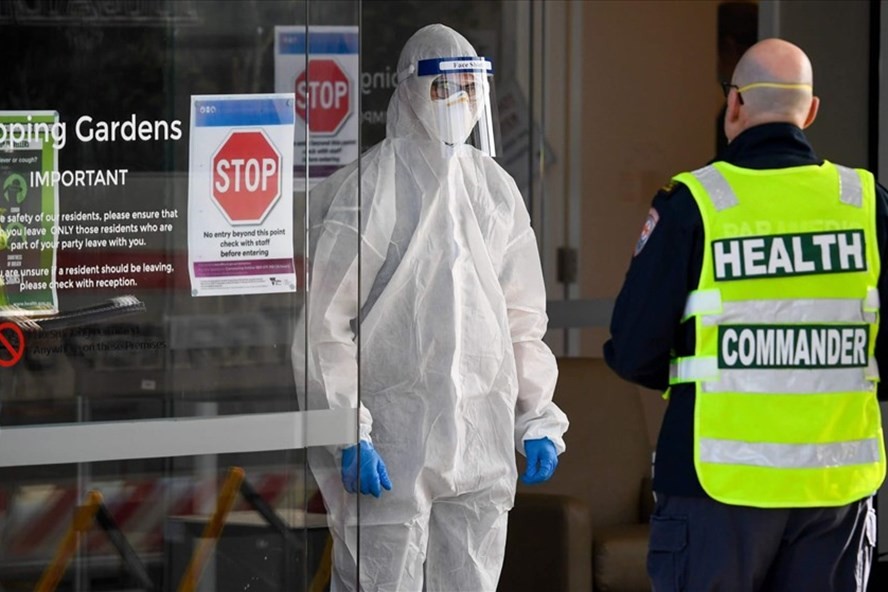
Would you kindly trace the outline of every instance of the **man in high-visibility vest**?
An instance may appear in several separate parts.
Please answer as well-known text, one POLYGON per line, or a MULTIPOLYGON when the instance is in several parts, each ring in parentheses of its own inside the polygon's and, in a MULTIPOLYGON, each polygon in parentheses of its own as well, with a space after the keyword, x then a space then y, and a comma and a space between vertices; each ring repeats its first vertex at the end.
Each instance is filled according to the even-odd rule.
POLYGON ((871 498, 885 477, 885 451, 877 397, 888 344, 878 331, 880 298, 888 298, 888 284, 880 269, 888 246, 888 193, 864 170, 843 167, 817 157, 802 131, 814 121, 818 110, 810 61, 801 49, 783 40, 767 39, 751 47, 739 61, 726 91, 725 134, 730 144, 706 167, 678 175, 655 197, 616 305, 604 353, 609 365, 625 379, 667 392, 669 402, 660 432, 654 466, 655 511, 652 519, 647 568, 656 591, 861 591, 866 588, 875 542, 876 521, 871 498))

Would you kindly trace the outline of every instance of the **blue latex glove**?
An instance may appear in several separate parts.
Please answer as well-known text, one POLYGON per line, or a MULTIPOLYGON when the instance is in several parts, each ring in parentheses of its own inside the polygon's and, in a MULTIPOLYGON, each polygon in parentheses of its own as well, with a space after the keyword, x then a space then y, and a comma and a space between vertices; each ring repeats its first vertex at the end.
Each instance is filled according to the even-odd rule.
POLYGON ((358 485, 358 475, 360 471, 360 489, 363 494, 371 494, 378 498, 381 494, 381 487, 391 491, 392 485, 386 467, 382 459, 370 443, 362 440, 359 444, 342 450, 341 469, 342 481, 346 490, 351 493, 356 493, 358 485), (360 455, 358 455, 358 446, 360 446, 360 455), (360 458, 360 467, 357 466, 360 458))
POLYGON ((526 471, 522 476, 522 481, 527 484, 533 484, 545 482, 553 475, 558 463, 558 458, 556 446, 547 438, 540 439, 528 440, 524 442, 525 452, 527 463, 526 471))

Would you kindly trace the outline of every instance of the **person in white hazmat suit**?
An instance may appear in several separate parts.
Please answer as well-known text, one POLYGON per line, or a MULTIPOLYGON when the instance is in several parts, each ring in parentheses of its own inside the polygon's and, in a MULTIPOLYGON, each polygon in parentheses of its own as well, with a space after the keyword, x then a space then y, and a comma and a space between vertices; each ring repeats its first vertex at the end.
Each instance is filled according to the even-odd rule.
POLYGON ((359 445, 338 450, 310 448, 309 463, 324 496, 334 541, 332 590, 441 591, 491 591, 496 588, 504 555, 508 511, 513 505, 517 476, 514 448, 528 456, 525 483, 548 480, 556 466, 569 420, 551 400, 558 373, 554 356, 541 339, 546 331, 545 292, 536 242, 525 206, 512 178, 488 154, 464 143, 476 127, 490 140, 490 61, 479 56, 464 37, 444 25, 430 25, 413 34, 400 55, 397 87, 388 107, 386 139, 309 192, 311 278, 306 307, 293 343, 297 386, 306 384, 310 408, 359 408, 359 445), (355 499, 356 491, 375 496, 355 499))

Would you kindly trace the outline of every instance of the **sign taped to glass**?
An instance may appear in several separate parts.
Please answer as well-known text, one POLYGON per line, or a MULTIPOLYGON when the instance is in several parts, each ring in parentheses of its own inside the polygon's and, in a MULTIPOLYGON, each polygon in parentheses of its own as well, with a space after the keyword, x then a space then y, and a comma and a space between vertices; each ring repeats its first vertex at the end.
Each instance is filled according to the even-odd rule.
POLYGON ((0 111, 0 229, 0 310, 4 316, 46 314, 58 311, 56 271, 58 192, 57 186, 33 185, 30 180, 37 176, 58 173, 59 129, 65 129, 60 125, 58 113, 54 111, 0 111))

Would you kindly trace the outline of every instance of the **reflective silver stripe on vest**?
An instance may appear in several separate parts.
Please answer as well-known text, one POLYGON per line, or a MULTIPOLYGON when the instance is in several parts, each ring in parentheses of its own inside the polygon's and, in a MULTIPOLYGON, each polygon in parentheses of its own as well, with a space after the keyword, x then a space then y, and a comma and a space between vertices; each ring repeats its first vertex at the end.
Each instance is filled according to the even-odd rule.
MULTIPOLYGON (((705 315, 701 320, 704 326, 750 323, 761 324, 822 323, 873 323, 875 314, 869 307, 873 302, 868 296, 867 299, 804 299, 735 301, 722 303, 722 313, 705 315)), ((685 315, 689 315, 686 307, 685 315)))
POLYGON ((696 290, 689 293, 686 303, 683 315, 682 322, 693 316, 704 315, 712 315, 722 312, 722 306, 721 291, 717 289, 710 289, 708 290, 696 290))
POLYGON ((875 358, 870 358, 866 368, 819 368, 814 371, 805 368, 753 369, 719 369, 717 357, 683 357, 672 361, 670 365, 670 384, 699 382, 701 391, 706 393, 737 392, 752 394, 770 394, 774 393, 797 394, 843 392, 861 392, 874 391, 879 377, 879 369, 875 358))
POLYGON ((807 368, 771 369, 720 369, 716 380, 699 379, 702 392, 710 393, 735 392, 754 394, 771 394, 775 393, 794 394, 854 392, 875 391, 878 374, 878 366, 872 358, 866 368, 825 368, 811 369, 807 368))
POLYGON ((691 172, 691 173, 704 188, 717 211, 721 211, 736 206, 739 202, 733 190, 723 175, 713 165, 709 165, 691 172))
POLYGON ((840 202, 856 207, 862 207, 863 196, 862 195, 862 186, 860 178, 857 172, 853 169, 839 165, 834 165, 838 171, 839 179, 840 202))
POLYGON ((877 361, 875 357, 868 358, 868 364, 866 368, 866 375, 867 379, 872 381, 876 380, 880 380, 880 375, 877 361))
POLYGON ((779 468, 816 468, 835 467, 876 463, 880 461, 880 446, 877 438, 824 444, 796 444, 756 443, 732 440, 701 438, 699 442, 700 446, 700 458, 703 462, 723 464, 732 464, 779 468))
POLYGON ((874 288, 869 288, 863 307, 864 315, 865 320, 869 323, 874 324, 878 322, 878 317, 880 306, 880 299, 878 289, 874 288))
POLYGON ((707 380, 717 380, 719 373, 717 357, 692 357, 680 358, 672 361, 670 365, 670 382, 680 383, 707 380))

